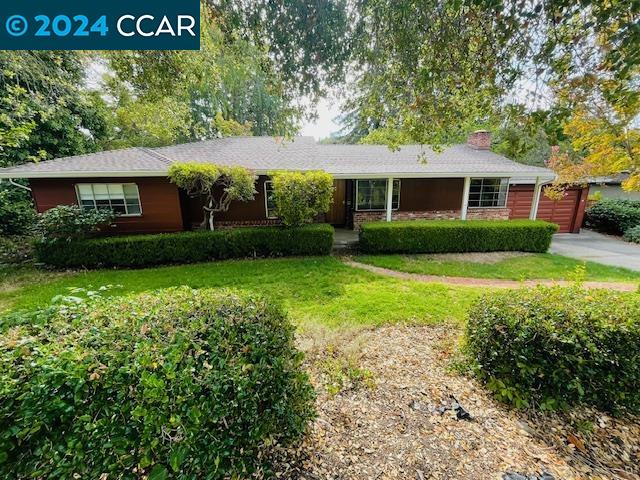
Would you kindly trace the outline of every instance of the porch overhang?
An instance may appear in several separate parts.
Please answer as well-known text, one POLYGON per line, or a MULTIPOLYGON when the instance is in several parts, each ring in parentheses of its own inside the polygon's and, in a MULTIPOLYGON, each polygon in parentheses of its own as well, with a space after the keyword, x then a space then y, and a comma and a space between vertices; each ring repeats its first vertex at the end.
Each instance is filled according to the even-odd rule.
POLYGON ((512 172, 454 172, 430 173, 402 172, 395 172, 391 173, 387 172, 357 173, 334 173, 328 172, 336 179, 356 180, 361 179, 373 179, 394 178, 398 179, 407 178, 468 178, 508 178, 515 183, 526 183, 535 184, 537 178, 544 182, 550 182, 555 180, 556 174, 543 175, 537 174, 515 174, 512 172))

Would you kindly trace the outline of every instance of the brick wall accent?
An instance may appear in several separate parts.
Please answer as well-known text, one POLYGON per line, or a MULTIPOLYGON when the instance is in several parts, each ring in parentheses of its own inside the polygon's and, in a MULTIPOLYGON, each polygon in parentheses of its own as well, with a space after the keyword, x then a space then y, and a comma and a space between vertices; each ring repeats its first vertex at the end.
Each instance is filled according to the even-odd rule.
POLYGON ((278 225, 282 222, 278 219, 265 219, 261 220, 242 220, 214 221, 214 228, 226 229, 230 228, 241 227, 248 227, 271 226, 278 225))
POLYGON ((469 208, 467 211, 467 219, 472 220, 508 220, 510 213, 510 208, 469 208))
POLYGON ((479 150, 486 150, 490 149, 491 145, 491 137, 490 132, 483 130, 479 130, 472 133, 468 136, 467 143, 470 147, 479 150))
MULTIPOLYGON (((434 211, 392 211, 392 220, 413 220, 426 219, 430 220, 439 219, 460 219, 460 210, 436 210, 434 211)), ((386 217, 386 212, 382 211, 355 211, 353 214, 353 218, 354 230, 359 230, 361 224, 367 222, 384 220, 386 217)))

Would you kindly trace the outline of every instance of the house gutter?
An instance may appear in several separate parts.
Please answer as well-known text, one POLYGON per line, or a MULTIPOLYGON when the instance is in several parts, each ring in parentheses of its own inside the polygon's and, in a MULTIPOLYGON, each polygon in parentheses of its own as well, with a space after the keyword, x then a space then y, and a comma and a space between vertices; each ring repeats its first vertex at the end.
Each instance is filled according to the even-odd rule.
POLYGON ((396 178, 463 178, 467 177, 476 178, 507 178, 516 179, 521 178, 532 179, 538 177, 543 178, 550 183, 556 178, 554 173, 543 175, 537 172, 444 172, 440 173, 400 172, 394 172, 392 173, 384 172, 365 174, 333 173, 329 172, 335 179, 378 179, 391 177, 396 178))
MULTIPOLYGON (((336 179, 374 179, 391 177, 396 178, 463 178, 467 177, 498 178, 503 178, 507 177, 512 179, 525 178, 529 179, 539 177, 547 182, 555 180, 555 174, 542 175, 538 172, 438 172, 434 173, 410 172, 395 172, 351 173, 336 173, 326 172, 336 179)), ((98 178, 111 177, 115 178, 126 177, 167 177, 167 171, 147 171, 109 172, 101 171, 97 172, 77 171, 69 172, 26 172, 22 174, 15 172, 0 172, 0 179, 25 178, 98 178)), ((267 175, 273 170, 255 170, 255 175, 267 175)), ((288 171, 309 171, 307 170, 292 170, 288 171)))
MULTIPOLYGON (((28 187, 15 182, 12 178, 8 178, 8 183, 13 186, 23 189, 29 192, 33 191, 28 187)), ((1 180, 5 177, 0 177, 0 183, 3 181, 1 180)))
POLYGON ((70 172, 28 172, 24 173, 14 172, 0 172, 0 179, 25 178, 25 179, 34 178, 80 178, 129 177, 166 177, 168 172, 150 171, 108 172, 103 171, 95 172, 80 171, 70 172))

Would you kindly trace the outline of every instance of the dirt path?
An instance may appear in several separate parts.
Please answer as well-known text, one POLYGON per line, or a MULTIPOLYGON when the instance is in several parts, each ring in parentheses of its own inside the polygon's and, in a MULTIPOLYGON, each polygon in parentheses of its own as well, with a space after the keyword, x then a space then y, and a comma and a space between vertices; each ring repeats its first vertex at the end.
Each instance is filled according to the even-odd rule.
MULTIPOLYGON (((524 286, 532 286, 543 285, 550 286, 554 285, 567 286, 572 284, 572 282, 566 281, 559 281, 543 279, 522 281, 498 279, 477 278, 463 277, 451 277, 410 273, 397 271, 385 268, 357 262, 351 259, 344 259, 343 262, 349 266, 366 270, 378 274, 405 280, 412 280, 416 281, 441 283, 453 285, 502 288, 520 288, 524 286)), ((616 282, 588 281, 583 283, 585 288, 596 288, 630 292, 638 290, 638 283, 616 282)))
POLYGON ((597 412, 587 411, 576 422, 594 422, 589 434, 584 434, 568 421, 556 415, 547 415, 542 419, 528 416, 495 401, 481 384, 448 369, 459 333, 457 327, 438 325, 384 327, 362 333, 330 348, 317 345, 307 352, 310 372, 319 392, 317 406, 319 415, 305 441, 297 450, 303 455, 300 461, 288 461, 279 472, 279 478, 312 480, 427 479, 452 479, 461 480, 500 479, 505 472, 519 472, 531 475, 544 470, 554 475, 556 480, 597 479, 639 479, 640 425, 635 419, 620 420, 597 412), (356 354, 357 366, 371 372, 373 385, 346 388, 336 395, 329 395, 323 388, 322 366, 324 361, 346 351, 356 354), (449 403, 453 394, 474 418, 470 421, 459 420, 450 412, 441 413, 438 408, 449 403), (584 443, 585 454, 576 451, 567 440, 569 434, 578 436, 584 443))

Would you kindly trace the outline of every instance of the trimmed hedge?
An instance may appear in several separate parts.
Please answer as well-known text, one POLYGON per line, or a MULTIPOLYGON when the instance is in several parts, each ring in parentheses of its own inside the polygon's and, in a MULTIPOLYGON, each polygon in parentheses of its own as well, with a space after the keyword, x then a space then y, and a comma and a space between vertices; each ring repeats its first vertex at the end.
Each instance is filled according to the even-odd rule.
POLYGON ((282 310, 261 299, 227 291, 197 290, 182 287, 146 294, 58 307, 45 322, 18 325, 4 332, 0 339, 0 477, 5 478, 105 478, 194 479, 247 478, 268 468, 274 448, 300 440, 314 414, 314 391, 301 366, 302 357, 294 344, 294 328, 282 310))
POLYGON ((360 235, 360 249, 367 253, 432 253, 510 251, 545 252, 549 247, 552 236, 557 230, 557 225, 541 221, 519 220, 492 221, 486 220, 425 220, 423 221, 376 222, 362 224, 360 235))
POLYGON ((141 267, 155 265, 177 263, 188 263, 235 258, 292 256, 297 255, 326 255, 330 253, 333 245, 334 229, 328 224, 317 224, 296 228, 270 227, 240 228, 211 231, 183 232, 168 234, 121 236, 63 242, 40 242, 35 245, 36 256, 39 261, 57 267, 141 267))
POLYGON ((621 293, 604 290, 584 290, 578 286, 573 288, 545 287, 497 293, 477 300, 470 310, 466 332, 468 351, 480 375, 501 400, 520 406, 536 405, 545 408, 565 407, 571 404, 588 404, 610 411, 625 409, 636 413, 640 411, 640 296, 636 293, 621 293))
POLYGON ((627 230, 640 224, 640 201, 620 199, 605 199, 596 203, 585 211, 585 226, 592 229, 602 232, 617 235, 622 235, 627 230))

